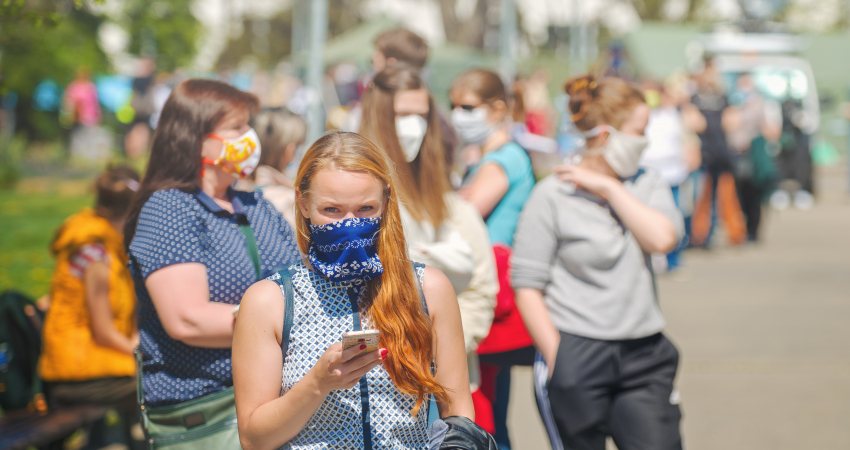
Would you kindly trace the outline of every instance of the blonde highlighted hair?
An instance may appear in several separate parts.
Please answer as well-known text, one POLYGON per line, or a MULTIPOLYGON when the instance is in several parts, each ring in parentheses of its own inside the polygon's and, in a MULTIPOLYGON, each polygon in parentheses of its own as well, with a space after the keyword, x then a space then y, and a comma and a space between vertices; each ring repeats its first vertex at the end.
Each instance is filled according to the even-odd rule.
MULTIPOLYGON (((383 275, 371 281, 367 293, 371 301, 366 312, 374 325, 381 333, 381 344, 390 351, 383 365, 400 392, 417 397, 411 415, 417 415, 428 393, 442 402, 448 399, 446 389, 438 383, 431 371, 431 365, 434 360, 432 326, 421 302, 411 263, 408 257, 395 186, 395 175, 389 162, 375 144, 359 134, 347 132, 333 132, 317 140, 307 151, 299 167, 295 182, 296 195, 300 200, 310 196, 312 178, 323 169, 341 170, 372 175, 384 186, 385 205, 378 234, 377 250, 384 269, 383 275)), ((303 254, 307 254, 311 243, 309 219, 304 216, 300 208, 296 208, 296 228, 298 245, 303 254)))
POLYGON ((262 150, 260 160, 260 165, 267 165, 279 170, 284 169, 282 162, 288 146, 292 144, 301 145, 306 138, 307 126, 303 118, 287 110, 267 111, 260 112, 255 118, 253 126, 259 136, 262 150))

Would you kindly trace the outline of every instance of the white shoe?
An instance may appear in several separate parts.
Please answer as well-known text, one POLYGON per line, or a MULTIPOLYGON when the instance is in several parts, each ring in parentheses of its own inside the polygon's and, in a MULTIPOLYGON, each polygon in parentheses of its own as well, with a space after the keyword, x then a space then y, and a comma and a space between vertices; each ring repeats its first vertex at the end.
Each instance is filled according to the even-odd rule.
POLYGON ((794 205, 797 209, 804 210, 808 210, 812 208, 814 204, 814 199, 812 195, 808 192, 804 190, 798 190, 794 195, 794 205))
POLYGON ((776 210, 783 210, 787 209, 790 205, 790 196, 786 191, 782 190, 776 190, 771 196, 769 202, 771 207, 776 210))

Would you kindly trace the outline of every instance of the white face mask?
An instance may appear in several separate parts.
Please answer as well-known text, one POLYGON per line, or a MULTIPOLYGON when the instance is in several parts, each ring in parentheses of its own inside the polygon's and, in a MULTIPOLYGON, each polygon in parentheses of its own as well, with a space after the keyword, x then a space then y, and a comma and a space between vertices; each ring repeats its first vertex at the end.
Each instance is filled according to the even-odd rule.
POLYGON ((427 121, 420 115, 412 114, 414 115, 397 116, 395 120, 396 133, 407 162, 411 162, 416 159, 420 151, 427 129, 427 121))
POLYGON ((222 147, 221 152, 218 158, 210 162, 204 162, 216 166, 220 166, 232 172, 241 177, 247 177, 256 169, 259 164, 261 152, 260 140, 256 132, 253 128, 249 128, 245 133, 235 138, 222 138, 214 134, 209 135, 209 138, 218 140, 222 142, 222 147))
POLYGON ((585 133, 585 137, 591 137, 599 135, 606 130, 609 134, 605 147, 602 150, 602 155, 606 162, 617 175, 625 179, 633 176, 638 172, 641 155, 648 145, 648 141, 646 137, 626 134, 609 125, 600 125, 585 133))
POLYGON ((487 110, 485 106, 480 106, 470 111, 464 110, 463 108, 457 107, 451 111, 451 121, 461 140, 467 144, 482 144, 493 132, 495 127, 487 121, 487 110))

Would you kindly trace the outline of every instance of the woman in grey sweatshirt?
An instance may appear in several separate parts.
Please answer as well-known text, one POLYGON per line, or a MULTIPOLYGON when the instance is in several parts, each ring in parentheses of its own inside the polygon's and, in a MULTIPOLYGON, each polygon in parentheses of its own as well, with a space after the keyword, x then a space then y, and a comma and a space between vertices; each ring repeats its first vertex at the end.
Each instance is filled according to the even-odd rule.
POLYGON ((517 305, 539 352, 538 400, 549 404, 553 417, 544 417, 554 448, 603 450, 609 435, 620 449, 681 449, 679 426, 680 413, 673 387, 679 352, 661 332, 664 326, 649 258, 651 253, 666 253, 674 247, 682 235, 682 221, 669 189, 657 174, 637 168, 640 156, 647 143, 643 135, 650 112, 639 89, 620 79, 583 76, 566 82, 573 122, 588 138, 580 163, 558 167, 555 174, 537 185, 524 210, 516 233, 512 267, 512 281, 517 293, 517 305))

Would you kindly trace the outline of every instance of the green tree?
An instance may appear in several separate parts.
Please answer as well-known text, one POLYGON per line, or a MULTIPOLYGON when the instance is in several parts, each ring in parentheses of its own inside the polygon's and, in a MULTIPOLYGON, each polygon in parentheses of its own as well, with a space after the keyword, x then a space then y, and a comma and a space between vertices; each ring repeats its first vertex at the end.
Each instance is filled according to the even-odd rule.
POLYGON ((242 23, 244 32, 239 36, 231 39, 225 49, 219 57, 215 67, 221 69, 231 69, 237 67, 247 55, 253 57, 262 69, 269 69, 274 67, 277 63, 290 57, 292 52, 292 7, 274 16, 256 19, 243 19, 242 23))
POLYGON ((50 78, 63 86, 70 82, 78 69, 85 68, 93 73, 104 72, 108 67, 107 57, 97 45, 97 30, 103 20, 78 1, 47 1, 3 0, 0 4, 0 95, 17 94, 17 126, 30 137, 52 138, 58 136, 59 130, 55 115, 34 110, 32 106, 32 93, 38 82, 50 78))
POLYGON ((109 60, 98 44, 98 30, 105 20, 113 20, 125 28, 130 35, 130 54, 155 56, 160 70, 171 70, 186 65, 194 57, 200 25, 190 11, 191 0, 127 0, 122 3, 123 13, 116 17, 105 18, 98 7, 102 0, 0 0, 0 96, 13 93, 17 96, 17 129, 25 132, 29 138, 55 139, 60 132, 55 113, 45 113, 32 109, 32 94, 38 83, 51 78, 61 86, 66 86, 81 67, 95 74, 111 72, 109 60))
MULTIPOLYGON (((216 64, 216 68, 227 70, 238 66, 248 56, 252 57, 262 69, 271 69, 280 61, 292 59, 299 43, 293 40, 296 29, 301 30, 301 39, 306 39, 309 29, 309 2, 293 2, 292 6, 271 17, 253 18, 241 18, 243 33, 230 39, 216 64)), ((362 24, 364 20, 360 13, 363 8, 364 0, 328 0, 328 39, 331 39, 362 24)), ((303 46, 306 42, 300 42, 303 46)))
POLYGON ((123 4, 124 8, 122 16, 118 21, 130 34, 130 45, 129 52, 136 55, 155 56, 159 70, 171 71, 187 65, 195 55, 201 25, 191 13, 192 0, 126 0, 123 4))

